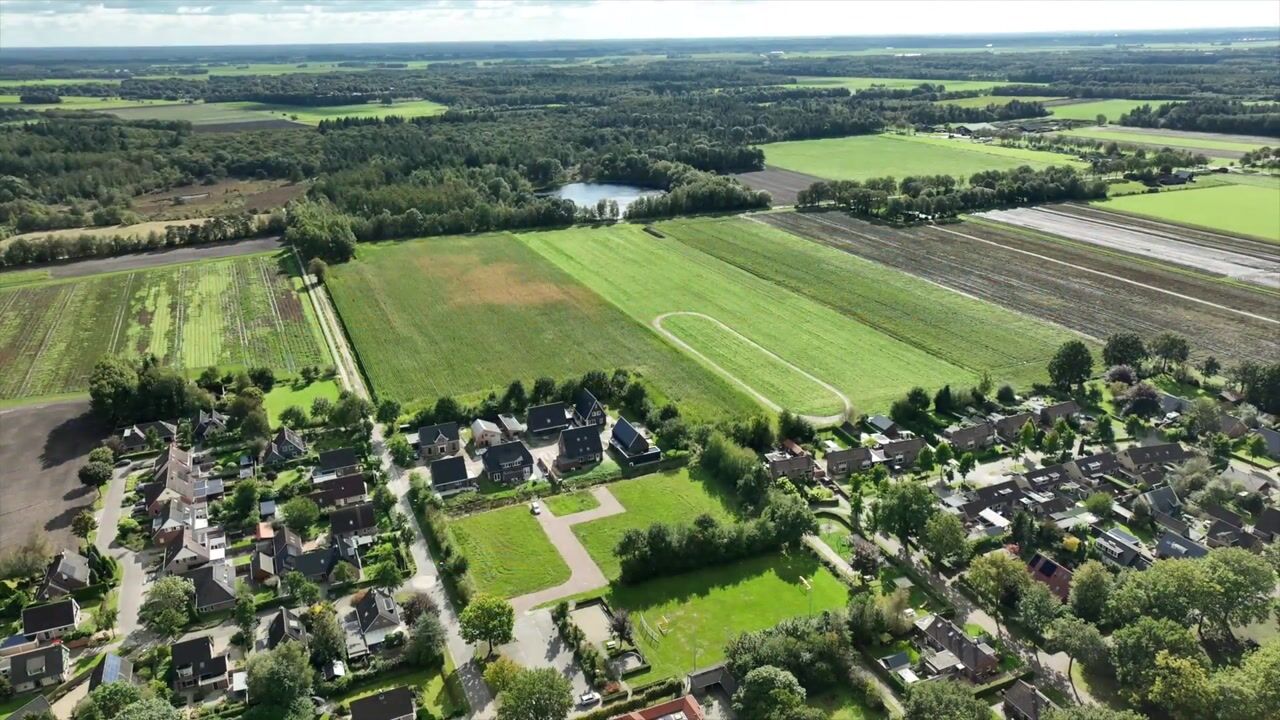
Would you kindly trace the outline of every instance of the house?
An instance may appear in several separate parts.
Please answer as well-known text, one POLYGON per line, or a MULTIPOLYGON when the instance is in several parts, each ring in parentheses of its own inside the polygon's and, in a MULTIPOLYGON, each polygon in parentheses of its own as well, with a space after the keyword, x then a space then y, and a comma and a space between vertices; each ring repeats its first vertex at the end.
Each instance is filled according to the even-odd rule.
POLYGON ((1237 405, 1244 401, 1245 397, 1239 392, 1233 389, 1225 388, 1218 393, 1218 397, 1221 402, 1231 405, 1237 405))
POLYGON ((21 693, 66 682, 70 677, 72 667, 69 652, 65 644, 57 643, 14 655, 9 658, 9 681, 14 692, 21 693))
POLYGON ((131 661, 114 653, 107 653, 95 667, 90 676, 89 687, 90 691, 102 684, 114 682, 134 683, 133 666, 131 661))
POLYGON ((44 695, 35 695, 27 702, 9 715, 7 720, 42 720, 47 717, 55 717, 52 706, 44 695))
POLYGON ((471 479, 464 459, 460 456, 454 456, 435 460, 430 464, 429 469, 433 490, 442 497, 477 489, 477 484, 471 479))
POLYGON ((1265 454, 1272 459, 1280 459, 1280 432, 1266 427, 1253 430, 1253 434, 1262 438, 1265 449, 1265 454))
POLYGON ((81 609, 74 597, 63 600, 47 604, 25 607, 22 612, 23 634, 29 639, 46 641, 61 637, 75 630, 81 619, 81 609))
POLYGON ((320 452, 318 456, 317 466, 314 475, 319 476, 331 475, 336 476, 354 474, 358 470, 360 462, 355 450, 351 448, 339 448, 332 450, 320 452))
POLYGON ((231 681, 227 655, 213 655, 213 639, 207 635, 177 643, 171 647, 171 663, 174 675, 174 691, 193 690, 203 691, 229 688, 231 681))
POLYGON ((337 509, 330 514, 330 533, 333 538, 356 538, 371 537, 377 534, 378 528, 375 510, 372 503, 362 503, 354 505, 350 505, 337 509))
POLYGON ((925 441, 918 437, 905 437, 883 444, 880 448, 884 455, 886 461, 894 471, 898 471, 914 467, 921 451, 925 446, 925 441))
POLYGON ((121 430, 120 436, 122 452, 126 454, 138 452, 148 449, 149 445, 149 436, 164 445, 170 445, 177 437, 177 428, 176 424, 160 421, 153 421, 127 426, 121 430))
POLYGON ((1025 471, 1022 476, 1029 487, 1041 492, 1047 492, 1056 490, 1063 484, 1070 481, 1071 475, 1068 465, 1059 464, 1025 471))
POLYGON ((1280 539, 1280 510, 1272 506, 1266 506, 1258 516, 1254 529, 1255 534, 1269 542, 1274 542, 1280 539))
POLYGON ((1019 501, 1025 496, 1024 482, 1016 478, 980 488, 966 494, 964 502, 959 507, 969 521, 976 521, 982 513, 989 510, 1006 517, 1011 517, 1022 507, 1019 501))
POLYGON ((267 637, 267 645, 269 649, 273 649, 282 642, 288 640, 300 642, 306 642, 308 634, 298 615, 289 609, 282 607, 273 616, 268 626, 267 637))
POLYGON ((936 669, 943 673, 955 669, 973 681, 979 681, 995 672, 998 666, 998 659, 993 649, 984 642, 980 643, 969 637, 951 621, 936 615, 916 624, 921 630, 925 642, 942 656, 937 662, 936 669), (947 654, 953 657, 958 664, 949 664, 947 654))
POLYGON ((866 418, 865 422, 872 432, 883 435, 889 438, 896 438, 900 431, 900 427, 888 417, 881 415, 873 415, 866 418))
POLYGON ((812 482, 817 465, 812 456, 802 448, 794 443, 789 443, 781 448, 764 454, 765 465, 772 480, 785 477, 794 482, 812 482))
POLYGON ((1029 412, 1022 412, 999 418, 994 422, 994 431, 1000 440, 1008 444, 1016 444, 1020 442, 1022 428, 1030 421, 1034 425, 1034 415, 1029 412))
POLYGON ((92 580, 92 575, 87 558, 71 550, 63 550, 56 555, 47 567, 45 577, 38 595, 39 599, 46 600, 68 594, 88 586, 92 580))
POLYGON ((599 462, 602 458, 603 449, 598 426, 589 425, 567 429, 561 432, 558 444, 558 455, 556 461, 557 466, 562 469, 572 469, 599 462))
POLYGON ((1166 529, 1157 540, 1154 554, 1157 559, 1174 558, 1197 558, 1205 556, 1208 552, 1207 548, 1183 536, 1174 533, 1166 529))
POLYGON ((1242 437, 1249 432, 1249 428, 1242 420, 1235 416, 1223 412, 1219 417, 1219 432, 1234 440, 1242 437))
POLYGON ((536 437, 546 437, 562 431, 570 426, 568 406, 562 402, 556 402, 532 407, 528 411, 526 418, 526 424, 529 434, 536 437))
POLYGON ((573 410, 573 423, 578 426, 599 425, 606 425, 607 417, 604 408, 590 391, 584 387, 577 394, 573 410))
POLYGON ((684 695, 678 698, 645 708, 624 713, 614 718, 614 720, 681 720, 704 720, 705 716, 702 707, 693 695, 684 695))
POLYGON ((1117 455, 1122 466, 1132 474, 1144 474, 1151 470, 1163 469, 1167 465, 1185 462, 1195 455, 1177 443, 1162 443, 1148 446, 1131 446, 1120 451, 1117 455))
POLYGON ((369 591, 355 603, 355 612, 359 628, 366 645, 370 650, 374 650, 385 640, 386 636, 401 629, 401 618, 400 609, 391 595, 382 589, 374 589, 369 591))
POLYGON ((227 609, 236 603, 235 584, 236 572, 234 566, 225 560, 212 562, 179 575, 192 582, 195 590, 195 607, 197 612, 204 613, 227 609))
POLYGON ((517 439, 526 430, 526 426, 517 419, 514 415, 508 414, 498 414, 497 424, 501 431, 504 439, 511 440, 517 439))
POLYGON ((417 714, 416 696, 409 687, 399 687, 379 692, 353 701, 349 705, 351 720, 413 720, 417 714))
POLYGON ((203 503, 193 504, 176 498, 164 502, 159 513, 152 518, 152 539, 154 544, 167 546, 180 540, 184 532, 188 530, 198 533, 208 529, 207 504, 203 503))
POLYGON ((1181 502, 1171 487, 1166 485, 1149 491, 1139 496, 1138 501, 1146 504, 1153 513, 1160 513, 1175 517, 1181 513, 1181 502))
POLYGON ((961 452, 984 449, 994 444, 994 426, 985 420, 980 422, 968 425, 948 427, 943 433, 944 437, 955 450, 961 452))
POLYGON ((1033 579, 1047 586, 1061 601, 1067 602, 1073 575, 1071 571, 1037 552, 1028 564, 1028 569, 1033 579))
POLYGON ((1122 467, 1116 454, 1111 452, 1102 452, 1072 460, 1065 464, 1067 472, 1077 481, 1095 484, 1105 478, 1119 473, 1122 467))
POLYGON ((1080 412, 1080 408, 1074 400, 1070 400, 1044 407, 1039 412, 1039 421, 1041 425, 1047 428, 1051 428, 1056 425, 1058 420, 1066 420, 1069 424, 1080 412))
POLYGON ((524 483, 533 476, 534 461, 532 455, 523 442, 518 440, 491 446, 482 457, 484 473, 494 482, 516 485, 524 483))
POLYGON ((878 462, 884 462, 884 456, 869 448, 859 446, 850 448, 836 450, 826 453, 824 458, 827 477, 835 479, 842 479, 856 472, 862 472, 870 469, 878 462))
POLYGON ((1217 505, 1204 505, 1201 510, 1212 519, 1222 521, 1235 528, 1243 528, 1245 523, 1242 517, 1238 514, 1232 511, 1217 505))
POLYGON ((644 432, 623 417, 619 417, 612 430, 610 444, 625 465, 632 467, 661 460, 661 450, 647 438, 644 432))
POLYGON ((1132 567, 1138 569, 1144 569, 1150 564, 1140 540, 1126 532, 1115 528, 1102 531, 1096 541, 1096 545, 1104 562, 1120 568, 1132 567))
POLYGON ((360 473, 333 477, 327 477, 314 483, 311 491, 308 495, 320 508, 339 507, 363 502, 368 499, 365 475, 360 473))
MULTIPOLYGON (((301 573, 310 580, 317 582, 327 581, 334 568, 340 560, 338 548, 334 546, 320 546, 303 552, 295 558, 293 569, 301 573)), ((359 543, 353 543, 352 548, 356 547, 359 543)))
POLYGON ((1272 480, 1267 473, 1250 469, 1246 471, 1240 469, 1233 465, 1229 465, 1220 475, 1233 486, 1239 487, 1239 494, 1244 496, 1267 495, 1273 490, 1272 480))
POLYGON ((209 442, 224 434, 227 430, 228 416, 213 409, 207 412, 201 408, 192 420, 192 437, 198 442, 209 442))
POLYGON ((504 436, 502 431, 497 424, 483 419, 477 418, 472 423, 470 427, 473 443, 475 448, 486 448, 499 444, 503 442, 504 436))
POLYGON ((308 451, 308 447, 299 435, 290 428, 282 426, 264 449, 262 457, 262 464, 267 466, 282 464, 305 455, 308 451))
POLYGON ((261 542, 256 550, 252 563, 252 572, 255 582, 263 583, 273 577, 280 577, 295 568, 296 560, 302 553, 302 541, 294 532, 284 527, 275 528, 268 540, 261 542))
POLYGON ((448 422, 418 428, 418 450, 421 457, 428 462, 436 458, 455 455, 459 452, 461 446, 459 425, 455 422, 448 422))
POLYGON ((1034 686, 1018 678, 1003 694, 1003 706, 1006 718, 1010 720, 1040 720, 1048 715, 1050 711, 1057 709, 1056 705, 1043 693, 1034 686))
POLYGON ((167 574, 182 574, 216 559, 210 549, 201 542, 196 533, 189 528, 184 528, 181 537, 166 548, 162 566, 167 574))

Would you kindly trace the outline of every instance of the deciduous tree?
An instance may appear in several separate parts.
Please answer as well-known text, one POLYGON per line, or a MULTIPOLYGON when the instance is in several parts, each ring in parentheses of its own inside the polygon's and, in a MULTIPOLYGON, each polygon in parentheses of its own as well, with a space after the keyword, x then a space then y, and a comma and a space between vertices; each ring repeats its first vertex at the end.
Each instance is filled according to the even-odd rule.
POLYGON ((139 618, 147 629, 162 638, 169 639, 177 637, 190 621, 194 610, 195 591, 191 580, 178 576, 168 576, 158 580, 151 586, 139 611, 139 618))
POLYGON ((481 594, 472 599, 460 616, 461 635, 469 644, 484 641, 489 645, 488 654, 492 654, 494 645, 505 643, 511 640, 514 623, 514 610, 507 601, 497 597, 481 594))
POLYGON ((1114 580, 1109 570, 1097 560, 1089 560, 1078 567, 1074 573, 1069 596, 1069 604, 1074 614, 1081 619, 1095 623, 1101 620, 1110 598, 1114 580))
POLYGON ((1104 638, 1096 626, 1084 620, 1070 616, 1063 616, 1053 621, 1048 627, 1046 634, 1046 648, 1052 652, 1063 652, 1069 657, 1068 676, 1078 703, 1079 697, 1071 670, 1074 662, 1079 661, 1088 669, 1095 669, 1107 660, 1108 647, 1104 638))
POLYGON ((569 680, 554 668, 523 669, 512 677, 501 694, 497 720, 565 720, 573 705, 572 688, 569 680))

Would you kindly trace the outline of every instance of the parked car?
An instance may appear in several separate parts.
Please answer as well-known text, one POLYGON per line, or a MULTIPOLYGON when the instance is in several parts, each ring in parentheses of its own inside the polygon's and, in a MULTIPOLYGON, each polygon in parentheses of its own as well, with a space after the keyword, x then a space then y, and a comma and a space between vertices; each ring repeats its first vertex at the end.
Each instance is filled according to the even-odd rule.
POLYGON ((588 706, 596 703, 601 700, 600 694, 594 691, 589 691, 582 694, 579 698, 579 706, 588 706))
POLYGON ((540 503, 537 501, 533 501, 530 506, 531 513, 535 515, 540 515, 541 511, 540 503))

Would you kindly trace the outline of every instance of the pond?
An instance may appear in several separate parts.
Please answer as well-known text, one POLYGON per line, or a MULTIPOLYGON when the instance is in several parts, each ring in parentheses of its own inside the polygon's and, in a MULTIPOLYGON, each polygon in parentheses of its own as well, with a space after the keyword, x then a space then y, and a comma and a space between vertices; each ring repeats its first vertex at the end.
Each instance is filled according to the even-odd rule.
POLYGON ((625 214, 627 207, 638 198, 665 194, 664 191, 624 184, 602 183, 572 183, 560 187, 547 193, 549 196, 571 200, 580 207, 593 207, 600 199, 612 199, 618 203, 620 214, 625 214))

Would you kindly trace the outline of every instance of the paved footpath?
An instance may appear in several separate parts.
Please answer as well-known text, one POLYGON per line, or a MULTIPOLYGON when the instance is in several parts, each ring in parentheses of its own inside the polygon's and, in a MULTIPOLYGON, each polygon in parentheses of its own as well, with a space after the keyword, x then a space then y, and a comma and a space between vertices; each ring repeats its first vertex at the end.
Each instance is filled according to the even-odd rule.
POLYGON ((518 616, 540 605, 580 593, 607 586, 608 580, 571 529, 575 525, 623 513, 625 509, 606 486, 598 486, 590 490, 600 505, 594 509, 559 517, 547 511, 539 514, 537 518, 544 531, 571 570, 571 578, 560 585, 513 598, 511 602, 518 616))

